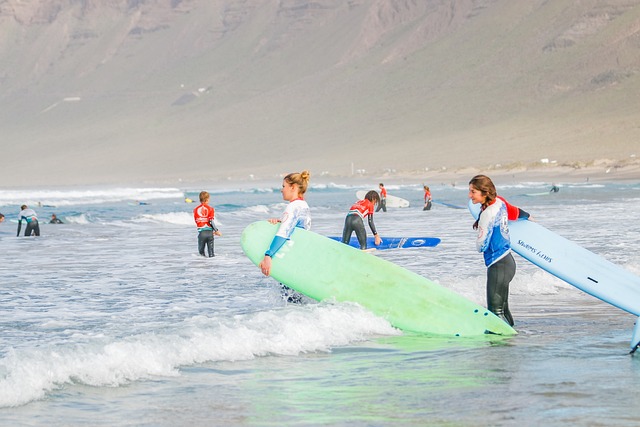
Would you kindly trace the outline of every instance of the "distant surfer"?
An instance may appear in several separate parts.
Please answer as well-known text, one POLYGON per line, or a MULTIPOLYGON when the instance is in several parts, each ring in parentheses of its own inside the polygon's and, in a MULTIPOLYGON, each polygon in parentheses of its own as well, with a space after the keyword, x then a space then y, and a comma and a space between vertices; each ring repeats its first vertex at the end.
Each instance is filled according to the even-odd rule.
POLYGON ((365 198, 352 205, 345 219, 342 238, 342 242, 348 244, 351 238, 352 233, 355 232, 361 250, 367 250, 367 241, 366 230, 364 224, 364 219, 367 218, 369 227, 374 236, 376 246, 380 245, 381 239, 377 233, 373 219, 373 215, 376 205, 380 203, 380 197, 376 191, 372 190, 366 193, 365 198))
POLYGON ((424 192, 424 204, 423 211, 428 210, 430 210, 432 206, 432 198, 429 187, 425 185, 423 186, 424 192))
POLYGON ((49 223, 52 224, 63 224, 63 221, 59 219, 56 215, 57 214, 52 214, 49 223))
POLYGON ((210 196, 208 192, 202 190, 199 195, 200 204, 193 210, 194 218, 198 232, 198 251, 200 255, 205 256, 205 247, 206 245, 208 257, 214 257, 214 236, 220 236, 222 235, 215 225, 214 219, 215 213, 214 208, 209 205, 210 196))
POLYGON ((18 216, 18 223, 17 236, 19 236, 21 231, 22 221, 24 220, 26 224, 24 236, 27 237, 33 235, 40 236, 40 232, 39 225, 36 212, 32 209, 31 209, 26 205, 22 205, 21 210, 18 216))
POLYGON ((379 183, 380 194, 379 198, 379 202, 377 206, 376 212, 381 210, 382 208, 383 212, 387 211, 386 205, 387 191, 383 183, 379 183))
POLYGON ((552 185, 552 186, 550 190, 550 193, 557 193, 561 190, 560 189, 557 185, 553 184, 552 185))
POLYGON ((0 223, 2 223, 5 219, 5 218, 4 214, 0 213, 0 223))
POLYGON ((516 264, 511 252, 511 246, 508 225, 508 220, 523 219, 529 219, 530 215, 525 211, 507 203, 505 199, 497 195, 495 186, 489 177, 482 175, 476 175, 469 183, 469 197, 474 204, 481 204, 481 209, 479 217, 472 226, 478 231, 476 246, 479 252, 483 252, 485 264, 488 268, 487 273, 487 297, 488 309, 513 327, 514 322, 508 306, 509 285, 516 273, 516 264))

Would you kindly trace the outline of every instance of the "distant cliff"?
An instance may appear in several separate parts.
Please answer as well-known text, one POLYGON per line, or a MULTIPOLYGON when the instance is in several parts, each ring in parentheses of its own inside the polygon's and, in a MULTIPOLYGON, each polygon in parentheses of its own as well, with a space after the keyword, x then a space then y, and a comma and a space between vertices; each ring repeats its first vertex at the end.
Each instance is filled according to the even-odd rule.
POLYGON ((418 169, 535 161, 545 157, 568 163, 603 158, 624 159, 638 151, 640 111, 637 107, 640 87, 640 6, 635 1, 605 0, 278 0, 0 0, 0 138, 2 142, 0 181, 13 184, 23 170, 39 170, 34 182, 69 183, 74 175, 95 183, 107 182, 218 179, 251 173, 267 175, 304 168, 336 174, 348 174, 352 163, 375 174, 388 169, 418 169))

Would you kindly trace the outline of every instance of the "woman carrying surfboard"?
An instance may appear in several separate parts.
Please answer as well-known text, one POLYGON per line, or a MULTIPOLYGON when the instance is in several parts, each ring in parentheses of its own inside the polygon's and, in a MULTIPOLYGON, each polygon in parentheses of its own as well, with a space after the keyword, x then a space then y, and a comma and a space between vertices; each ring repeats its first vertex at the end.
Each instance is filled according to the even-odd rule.
POLYGON ((508 306, 509 285, 516 273, 516 264, 511 252, 511 245, 509 235, 508 220, 520 218, 529 219, 529 214, 523 210, 508 204, 503 198, 498 196, 495 186, 490 178, 484 175, 476 175, 469 183, 469 198, 475 204, 481 204, 481 212, 473 227, 478 232, 476 243, 477 250, 483 253, 485 264, 488 268, 487 273, 487 299, 488 309, 513 327, 514 322, 508 306))
POLYGON ((348 244, 351 238, 352 233, 355 231, 359 244, 361 250, 367 250, 367 241, 366 230, 364 224, 364 219, 366 216, 370 228, 375 238, 374 242, 376 246, 380 245, 381 239, 376 230, 373 220, 373 214, 376 205, 380 203, 380 197, 376 191, 372 190, 367 192, 364 199, 359 201, 352 205, 345 219, 342 238, 342 242, 348 244))
POLYGON ((264 275, 269 276, 271 270, 272 258, 290 237, 296 227, 310 229, 311 220, 309 207, 303 196, 307 189, 310 173, 305 170, 299 173, 291 173, 284 177, 281 190, 283 200, 290 202, 287 206, 281 218, 274 218, 267 220, 273 224, 280 223, 280 226, 273 239, 270 246, 259 266, 264 275))

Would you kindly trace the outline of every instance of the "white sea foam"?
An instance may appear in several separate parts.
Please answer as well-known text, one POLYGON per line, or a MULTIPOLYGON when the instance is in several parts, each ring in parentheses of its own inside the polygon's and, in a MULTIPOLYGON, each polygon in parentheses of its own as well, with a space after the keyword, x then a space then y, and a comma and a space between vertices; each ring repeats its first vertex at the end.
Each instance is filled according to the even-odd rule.
POLYGON ((80 214, 78 215, 67 215, 59 218, 65 222, 69 223, 80 224, 86 224, 90 223, 90 221, 87 214, 80 214))
POLYGON ((0 206, 18 206, 22 204, 27 204, 33 208, 45 206, 54 206, 56 207, 83 204, 91 205, 93 204, 110 203, 122 201, 147 201, 157 199, 164 199, 181 198, 183 193, 179 190, 174 188, 114 188, 111 189, 54 190, 0 190, 0 206))
POLYGON ((192 213, 184 212, 170 212, 172 213, 154 214, 144 214, 139 217, 138 221, 145 221, 161 223, 166 223, 180 225, 185 225, 194 226, 194 218, 192 213))
POLYGON ((328 352, 334 347, 365 339, 372 335, 401 335, 399 331, 393 328, 385 321, 354 304, 326 304, 299 306, 230 317, 212 317, 199 316, 187 320, 171 333, 159 332, 132 335, 121 338, 106 337, 86 344, 37 347, 29 349, 8 349, 0 362, 2 377, 0 381, 0 407, 17 406, 42 397, 48 392, 69 384, 84 384, 94 386, 117 387, 133 381, 159 376, 178 376, 180 366, 209 362, 246 360, 267 355, 294 355, 310 352, 328 352))

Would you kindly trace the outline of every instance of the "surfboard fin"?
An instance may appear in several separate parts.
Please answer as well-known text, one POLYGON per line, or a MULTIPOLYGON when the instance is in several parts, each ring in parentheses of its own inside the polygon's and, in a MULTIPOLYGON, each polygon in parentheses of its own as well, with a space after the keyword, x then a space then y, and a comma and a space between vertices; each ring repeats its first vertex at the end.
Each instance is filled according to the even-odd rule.
POLYGON ((630 354, 633 355, 640 346, 640 317, 636 320, 632 336, 631 343, 631 349, 630 354))

